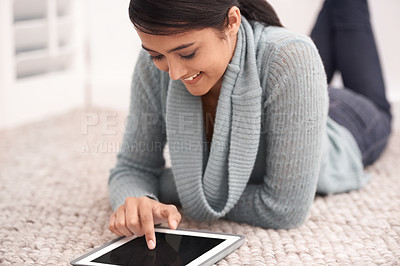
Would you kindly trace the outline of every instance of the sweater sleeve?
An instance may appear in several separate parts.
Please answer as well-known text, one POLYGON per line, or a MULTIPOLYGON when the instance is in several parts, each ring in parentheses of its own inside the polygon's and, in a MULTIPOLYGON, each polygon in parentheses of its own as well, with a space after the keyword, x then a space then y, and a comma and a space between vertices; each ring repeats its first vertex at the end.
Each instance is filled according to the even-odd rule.
POLYGON ((264 114, 261 137, 265 138, 265 163, 266 173, 261 184, 248 184, 239 201, 226 217, 234 221, 243 222, 266 228, 291 228, 300 225, 306 218, 314 198, 322 154, 322 144, 326 128, 327 110, 328 105, 327 86, 324 69, 318 53, 313 43, 307 40, 300 39, 296 41, 288 42, 271 54, 265 54, 264 58, 271 58, 268 74, 264 83, 266 94, 266 100, 263 106, 264 114))
POLYGON ((117 156, 117 162, 115 167, 111 169, 108 183, 110 203, 113 209, 117 209, 124 202, 127 197, 133 197, 148 196, 157 199, 158 193, 158 178, 162 174, 165 162, 163 155, 163 150, 166 138, 163 128, 163 121, 160 99, 160 74, 143 51, 139 57, 136 65, 132 81, 130 111, 125 123, 125 130, 121 147, 117 156))

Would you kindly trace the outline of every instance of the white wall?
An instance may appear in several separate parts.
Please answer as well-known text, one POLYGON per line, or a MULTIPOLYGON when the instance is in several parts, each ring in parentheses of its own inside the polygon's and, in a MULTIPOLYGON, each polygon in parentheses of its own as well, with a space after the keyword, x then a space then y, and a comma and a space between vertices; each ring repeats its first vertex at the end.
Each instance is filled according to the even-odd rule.
POLYGON ((130 89, 131 78, 136 60, 138 54, 140 50, 140 41, 129 19, 128 12, 129 0, 90 0, 89 13, 90 50, 92 93, 92 105, 97 106, 103 106, 113 108, 120 110, 127 110, 129 105, 130 89))

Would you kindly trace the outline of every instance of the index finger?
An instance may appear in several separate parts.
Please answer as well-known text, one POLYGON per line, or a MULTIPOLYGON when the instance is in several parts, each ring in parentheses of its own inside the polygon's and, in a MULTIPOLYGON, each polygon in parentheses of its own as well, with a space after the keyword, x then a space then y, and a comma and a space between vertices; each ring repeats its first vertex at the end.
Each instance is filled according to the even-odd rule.
POLYGON ((147 244, 149 249, 154 249, 156 245, 156 241, 154 229, 154 223, 152 211, 148 206, 143 206, 140 210, 139 217, 140 215, 140 221, 142 229, 143 234, 144 233, 146 241, 147 244))

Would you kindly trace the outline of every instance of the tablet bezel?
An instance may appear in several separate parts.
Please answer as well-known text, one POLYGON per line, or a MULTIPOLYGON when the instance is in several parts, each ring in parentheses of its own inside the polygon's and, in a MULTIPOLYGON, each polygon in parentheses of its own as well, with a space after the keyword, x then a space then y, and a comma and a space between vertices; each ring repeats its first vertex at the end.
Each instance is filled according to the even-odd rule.
MULTIPOLYGON (((202 237, 224 239, 224 241, 189 263, 188 266, 199 265, 211 265, 216 262, 225 257, 243 244, 245 237, 242 235, 222 233, 200 230, 178 229, 174 230, 163 227, 156 227, 155 232, 171 234, 195 236, 202 237)), ((128 237, 120 237, 70 262, 72 265, 101 266, 110 266, 113 264, 108 264, 93 262, 91 261, 122 245, 136 238, 136 236, 130 236, 128 237)))

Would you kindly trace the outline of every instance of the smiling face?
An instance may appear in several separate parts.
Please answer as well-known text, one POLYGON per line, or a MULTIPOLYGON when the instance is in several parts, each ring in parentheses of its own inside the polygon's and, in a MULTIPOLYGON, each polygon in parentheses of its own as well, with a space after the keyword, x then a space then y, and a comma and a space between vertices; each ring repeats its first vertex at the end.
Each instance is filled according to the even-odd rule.
POLYGON ((164 35, 152 35, 136 30, 142 42, 142 47, 148 52, 156 67, 163 71, 168 72, 172 80, 182 80, 186 88, 192 95, 199 96, 205 95, 213 88, 218 89, 221 87, 223 75, 233 55, 235 49, 237 38, 237 33, 240 23, 240 13, 236 7, 232 7, 230 11, 232 11, 234 17, 229 16, 229 25, 225 32, 219 32, 215 29, 209 28, 188 31, 180 34, 164 35))

